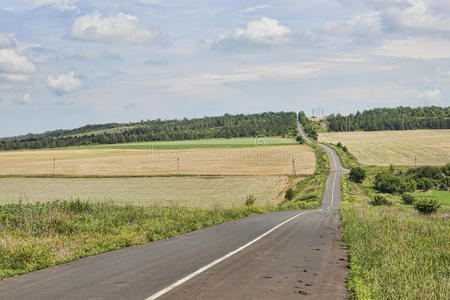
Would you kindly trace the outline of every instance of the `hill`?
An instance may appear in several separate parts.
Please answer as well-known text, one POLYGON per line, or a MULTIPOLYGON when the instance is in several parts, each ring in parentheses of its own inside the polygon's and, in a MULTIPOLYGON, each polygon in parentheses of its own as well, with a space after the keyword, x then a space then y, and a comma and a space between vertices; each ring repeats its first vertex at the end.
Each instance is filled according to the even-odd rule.
POLYGON ((245 114, 233 115, 226 114, 222 116, 177 120, 150 120, 133 123, 116 123, 89 125, 70 130, 59 130, 51 131, 40 134, 31 134, 0 139, 0 150, 36 149, 88 145, 127 143, 157 141, 193 140, 215 138, 252 137, 259 135, 272 136, 296 136, 296 114, 292 112, 266 112, 266 113, 243 115, 245 114))

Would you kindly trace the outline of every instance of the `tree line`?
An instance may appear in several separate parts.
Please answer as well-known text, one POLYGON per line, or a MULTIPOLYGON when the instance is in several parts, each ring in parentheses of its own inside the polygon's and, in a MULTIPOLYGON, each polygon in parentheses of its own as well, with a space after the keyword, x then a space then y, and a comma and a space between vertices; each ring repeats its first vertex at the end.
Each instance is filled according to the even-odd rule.
POLYGON ((0 141, 0 150, 34 149, 89 145, 139 142, 162 141, 189 140, 211 138, 250 137, 259 135, 274 136, 296 136, 296 121, 297 117, 295 112, 267 112, 265 113, 245 115, 244 114, 234 115, 226 114, 222 116, 177 120, 150 120, 127 124, 113 123, 98 125, 89 125, 71 130, 57 130, 35 135, 31 134, 19 137, 5 138, 0 141))
POLYGON ((329 131, 369 131, 392 130, 432 129, 450 129, 450 107, 428 106, 430 107, 424 107, 412 108, 408 107, 386 108, 379 108, 367 110, 346 116, 340 114, 334 115, 327 116, 327 126, 329 131))

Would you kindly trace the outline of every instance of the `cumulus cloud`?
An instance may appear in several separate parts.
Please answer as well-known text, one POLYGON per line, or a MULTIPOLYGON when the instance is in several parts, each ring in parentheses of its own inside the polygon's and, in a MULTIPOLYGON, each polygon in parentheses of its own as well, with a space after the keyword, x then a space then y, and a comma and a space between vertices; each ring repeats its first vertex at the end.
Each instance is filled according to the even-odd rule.
POLYGON ((63 74, 55 76, 51 76, 51 75, 47 77, 47 85, 53 90, 58 93, 67 93, 75 90, 80 88, 82 85, 82 81, 79 79, 75 77, 75 72, 71 72, 67 74, 63 74))
POLYGON ((450 58, 450 41, 442 39, 422 38, 410 38, 403 40, 392 40, 387 42, 383 45, 375 49, 375 54, 379 55, 397 57, 401 57, 417 59, 424 59, 428 60, 433 59, 450 58))
POLYGON ((95 41, 112 42, 137 43, 147 43, 151 41, 156 37, 155 33, 143 27, 137 17, 131 15, 120 13, 107 17, 103 17, 100 13, 96 12, 92 14, 85 15, 76 19, 71 29, 71 37, 78 39, 95 41))
POLYGON ((288 42, 288 37, 291 33, 290 28, 280 24, 277 20, 266 17, 263 17, 259 19, 248 23, 245 28, 238 28, 233 36, 221 36, 214 42, 213 47, 217 49, 236 49, 244 47, 257 45, 270 46, 279 45, 288 42))
POLYGON ((239 28, 236 32, 235 36, 239 39, 245 39, 257 43, 272 45, 283 43, 287 41, 287 36, 292 32, 289 28, 280 24, 277 20, 268 18, 267 17, 263 17, 258 20, 248 23, 245 29, 239 28))
POLYGON ((450 33, 450 6, 447 1, 437 0, 365 0, 365 1, 379 10, 382 14, 387 23, 391 24, 399 28, 410 30, 411 33, 421 34, 421 31, 442 33, 443 32, 450 33))
POLYGON ((28 79, 28 75, 35 72, 36 68, 32 62, 26 57, 19 54, 13 49, 0 49, 0 78, 7 81, 16 82, 23 82, 28 79))

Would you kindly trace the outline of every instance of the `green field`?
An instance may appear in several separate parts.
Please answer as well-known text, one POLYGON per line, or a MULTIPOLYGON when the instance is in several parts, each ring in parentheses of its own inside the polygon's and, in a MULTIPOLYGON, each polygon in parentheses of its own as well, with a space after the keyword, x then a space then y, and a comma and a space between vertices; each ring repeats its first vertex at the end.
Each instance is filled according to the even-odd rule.
POLYGON ((235 148, 244 147, 267 146, 294 145, 298 144, 294 138, 272 137, 259 137, 255 138, 241 138, 219 139, 186 140, 178 141, 160 141, 152 142, 130 143, 121 144, 99 145, 87 146, 81 148, 111 149, 181 149, 204 148, 235 148))
POLYGON ((423 197, 430 198, 431 195, 431 197, 436 199, 442 206, 450 206, 450 191, 440 191, 434 190, 432 191, 425 192, 419 193, 415 193, 414 196, 419 199, 423 197))

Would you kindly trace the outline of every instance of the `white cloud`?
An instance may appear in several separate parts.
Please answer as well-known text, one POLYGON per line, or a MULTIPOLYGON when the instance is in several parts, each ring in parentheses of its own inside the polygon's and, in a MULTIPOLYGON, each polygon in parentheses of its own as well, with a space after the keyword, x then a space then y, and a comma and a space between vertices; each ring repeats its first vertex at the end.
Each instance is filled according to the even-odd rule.
POLYGON ((263 17, 258 20, 248 23, 245 29, 240 28, 236 30, 235 37, 238 39, 244 39, 252 42, 269 45, 274 45, 284 43, 287 41, 287 36, 292 32, 289 28, 280 24, 277 20, 266 17, 263 17))
POLYGON ((5 48, 11 48, 15 47, 15 43, 14 41, 9 35, 0 33, 0 49, 5 48))
POLYGON ((32 102, 31 98, 29 94, 30 93, 25 93, 22 99, 24 103, 29 104, 32 102))
POLYGON ((262 5, 258 5, 250 7, 249 7, 240 11, 240 13, 254 12, 255 11, 263 9, 269 8, 272 6, 268 4, 260 4, 262 5))
POLYGON ((369 11, 362 14, 356 16, 348 20, 344 21, 328 21, 322 26, 322 30, 334 35, 351 35, 368 36, 379 35, 382 31, 382 22, 380 13, 375 11, 369 11))
POLYGON ((71 72, 67 74, 63 74, 55 76, 51 76, 51 75, 47 77, 47 85, 56 92, 63 93, 67 93, 75 90, 80 88, 82 85, 82 81, 79 79, 75 77, 75 72, 71 72))
POLYGON ((421 92, 418 96, 419 99, 423 99, 427 101, 426 102, 430 104, 439 105, 441 102, 441 91, 438 89, 434 89, 436 90, 427 90, 422 93, 421 92))
POLYGON ((215 94, 219 92, 225 92, 230 95, 231 89, 225 85, 240 82, 254 82, 266 80, 277 80, 275 81, 309 78, 317 75, 318 72, 323 69, 324 65, 318 61, 313 63, 302 63, 280 64, 252 66, 242 68, 238 68, 229 72, 217 73, 205 73, 188 75, 163 81, 161 84, 167 87, 167 91, 198 96, 202 97, 204 95, 211 98, 211 93, 215 94))
POLYGON ((450 32, 450 19, 449 15, 450 9, 449 1, 437 0, 364 0, 369 4, 379 9, 383 16, 389 23, 394 24, 400 28, 412 30, 412 33, 420 33, 420 31, 435 32, 439 33, 446 32, 450 32))
POLYGON ((77 9, 77 6, 75 6, 75 3, 79 1, 77 0, 36 0, 35 3, 36 6, 49 5, 51 5, 56 8, 60 10, 67 11, 69 11, 77 9))
POLYGON ((96 12, 95 13, 83 16, 76 19, 71 29, 71 36, 74 38, 94 41, 136 43, 146 43, 151 41, 156 37, 155 33, 141 26, 139 19, 136 17, 131 15, 120 13, 107 17, 103 17, 100 13, 96 12))
POLYGON ((397 57, 401 57, 419 59, 431 59, 450 58, 450 41, 441 39, 423 38, 410 38, 405 40, 392 40, 387 42, 382 46, 375 49, 375 54, 379 55, 397 57))
POLYGON ((15 50, 11 49, 0 49, 0 77, 5 80, 15 82, 23 82, 28 79, 28 75, 36 71, 36 68, 30 60, 26 57, 18 54, 15 50))

